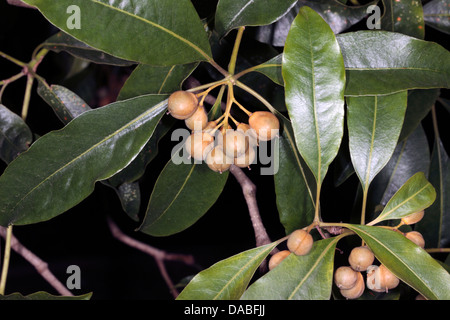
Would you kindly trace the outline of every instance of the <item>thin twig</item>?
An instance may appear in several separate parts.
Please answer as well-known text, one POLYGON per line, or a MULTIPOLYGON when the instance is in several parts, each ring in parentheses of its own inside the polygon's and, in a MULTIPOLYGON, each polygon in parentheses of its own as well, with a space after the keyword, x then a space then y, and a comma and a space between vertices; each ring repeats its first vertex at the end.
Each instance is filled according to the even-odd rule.
POLYGON ((194 265, 195 263, 194 259, 191 255, 168 253, 162 250, 156 248, 132 238, 122 232, 114 222, 110 219, 108 219, 108 224, 111 232, 114 237, 124 243, 131 247, 139 250, 151 256, 155 259, 162 276, 166 283, 170 291, 175 299, 179 294, 172 281, 168 273, 164 263, 165 260, 180 261, 188 265, 194 265))
POLYGON ((232 165, 229 170, 233 175, 241 186, 244 197, 246 201, 255 234, 256 246, 259 246, 271 243, 271 241, 262 222, 256 198, 256 186, 251 180, 244 172, 242 169, 234 165, 232 165))
MULTIPOLYGON (((22 245, 14 235, 12 235, 11 240, 11 248, 20 255, 31 264, 46 281, 60 294, 64 296, 74 296, 54 275, 48 268, 48 264, 22 245)), ((6 237, 6 228, 0 226, 0 236, 4 238, 6 237)))

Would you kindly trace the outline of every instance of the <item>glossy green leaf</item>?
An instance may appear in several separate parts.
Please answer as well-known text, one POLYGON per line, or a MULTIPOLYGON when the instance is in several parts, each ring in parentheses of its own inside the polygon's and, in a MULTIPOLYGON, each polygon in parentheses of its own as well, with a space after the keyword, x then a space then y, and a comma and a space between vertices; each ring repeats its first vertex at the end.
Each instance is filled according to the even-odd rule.
POLYGON ((57 116, 63 124, 67 124, 73 119, 83 113, 91 109, 89 105, 82 99, 77 95, 70 90, 62 86, 56 85, 49 86, 48 84, 44 82, 39 80, 38 85, 37 91, 40 97, 50 105, 57 116))
POLYGON ((215 202, 220 195, 227 180, 228 175, 228 171, 221 174, 213 171, 205 164, 195 163, 193 159, 186 159, 186 154, 183 159, 184 163, 179 163, 172 158, 168 162, 158 177, 150 198, 145 216, 139 230, 147 234, 154 236, 166 236, 183 231, 189 227, 202 217, 215 202))
POLYGON ((382 212, 374 209, 380 205, 384 207, 401 186, 411 177, 418 172, 428 173, 430 164, 430 152, 427 137, 423 128, 419 125, 409 136, 398 144, 390 160, 375 178, 371 184, 368 197, 368 206, 366 211, 370 213, 367 218, 371 220, 377 216, 372 215, 375 211, 382 212))
POLYGON ((275 6, 270 0, 219 0, 216 11, 215 20, 215 27, 217 32, 221 35, 228 33, 231 30, 243 26, 251 26, 266 25, 276 21, 281 17, 295 4, 296 0, 278 0, 275 6))
POLYGON ((324 240, 316 241, 310 253, 304 256, 298 256, 291 254, 287 257, 275 268, 260 278, 252 284, 242 296, 242 300, 325 300, 330 299, 333 279, 333 272, 334 258, 336 245, 340 237, 334 237, 324 240))
POLYGON ((277 172, 274 176, 276 198, 276 202, 280 218, 280 222, 284 227, 286 235, 297 229, 305 226, 312 222, 314 215, 315 202, 311 190, 308 186, 307 172, 307 168, 297 151, 295 147, 295 141, 292 147, 289 141, 289 137, 284 131, 279 140, 279 167, 277 172))
POLYGON ((407 108, 403 125, 402 130, 400 134, 399 141, 404 140, 408 135, 412 133, 429 112, 436 101, 440 94, 440 89, 427 89, 423 90, 419 89, 415 90, 408 91, 408 101, 407 108))
POLYGON ((141 64, 136 67, 126 81, 119 94, 118 101, 145 94, 169 94, 180 89, 183 82, 192 72, 197 67, 198 63, 192 63, 192 64, 165 66, 153 66, 141 64))
POLYGON ((328 24, 335 34, 340 33, 361 21, 367 14, 367 8, 371 5, 377 4, 379 1, 377 0, 358 6, 353 5, 349 6, 342 2, 345 1, 331 0, 299 0, 292 9, 276 22, 270 25, 259 27, 257 30, 256 37, 259 41, 280 47, 284 46, 289 29, 293 21, 297 15, 301 7, 308 6, 318 13, 328 24))
POLYGON ((82 1, 62 0, 57 2, 50 0, 25 0, 24 2, 37 7, 48 20, 63 31, 92 47, 122 59, 156 65, 169 65, 189 63, 196 61, 211 60, 211 52, 206 32, 190 0, 166 0, 162 2, 158 0, 148 0, 128 1, 114 0, 110 1, 102 0, 86 0, 82 1), (76 27, 76 19, 80 21, 79 28, 76 27))
POLYGON ((79 58, 95 63, 100 64, 104 64, 122 66, 130 66, 136 62, 133 62, 117 58, 91 47, 80 41, 76 39, 64 32, 58 32, 49 38, 43 43, 43 47, 58 53, 62 51, 67 52, 73 56, 79 58))
POLYGON ((139 214, 141 202, 141 193, 140 189, 139 182, 125 182, 120 185, 116 188, 114 188, 121 202, 122 209, 129 217, 135 221, 139 221, 139 214))
POLYGON ((421 1, 406 1, 386 0, 382 0, 384 9, 383 15, 381 18, 381 27, 383 30, 405 34, 416 38, 423 39, 425 34, 423 10, 421 1))
POLYGON ((424 13, 424 19, 427 25, 432 27, 440 31, 450 34, 450 0, 432 0, 424 5, 423 9, 424 13))
POLYGON ((116 103, 84 113, 72 121, 61 130, 51 132, 41 137, 25 152, 10 163, 0 178, 0 224, 4 226, 11 224, 21 225, 44 221, 64 212, 80 202, 92 192, 96 181, 107 179, 132 161, 149 139, 167 106, 167 95, 148 95, 116 103))
POLYGON ((374 253, 377 259, 383 264, 401 280, 416 290, 428 299, 450 300, 450 274, 434 259, 424 250, 398 232, 383 228, 370 226, 352 225, 347 225, 347 227, 357 233, 371 249, 374 253))
POLYGON ((72 296, 58 296, 52 295, 46 292, 40 291, 28 295, 24 295, 20 293, 14 293, 6 295, 0 295, 0 300, 88 300, 92 297, 92 293, 82 294, 84 295, 72 296))
POLYGON ((176 300, 235 300, 239 299, 247 287, 256 270, 273 249, 279 242, 274 242, 269 244, 242 252, 224 260, 220 261, 208 268, 202 271, 195 276, 178 296, 176 300))
POLYGON ((292 124, 298 149, 303 158, 313 173, 318 184, 322 182, 326 174, 329 165, 337 153, 343 136, 345 70, 341 53, 333 32, 324 20, 318 14, 308 7, 303 7, 294 21, 287 38, 284 50, 282 72, 285 84, 286 104, 292 124))
POLYGON ((426 178, 423 172, 418 172, 406 181, 398 191, 393 195, 380 214, 376 219, 369 223, 369 225, 373 225, 382 221, 392 219, 399 219, 427 208, 436 200, 436 192, 433 186, 426 178))
POLYGON ((395 149, 402 126, 407 103, 407 91, 383 96, 373 96, 351 97, 347 97, 349 143, 350 153, 353 166, 360 180, 364 190, 368 189, 371 182, 374 178, 389 160, 395 149))
POLYGON ((450 52, 436 43, 422 40, 402 34, 384 31, 375 31, 360 31, 347 33, 336 36, 342 50, 346 71, 346 95, 374 95, 387 94, 411 89, 450 88, 450 52))
POLYGON ((431 160, 429 175, 429 180, 436 190, 436 201, 426 211, 424 218, 416 224, 415 229, 422 233, 427 247, 433 248, 450 247, 450 160, 442 142, 439 138, 434 144, 431 160))
POLYGON ((16 114, 8 109, 4 105, 0 104, 0 157, 4 162, 9 163, 21 153, 28 149, 33 139, 33 135, 27 124, 16 114))
POLYGON ((283 79, 281 69, 282 71, 282 54, 279 54, 271 59, 257 66, 253 67, 253 70, 261 73, 265 75, 269 78, 274 82, 282 86, 284 85, 284 81, 283 79))

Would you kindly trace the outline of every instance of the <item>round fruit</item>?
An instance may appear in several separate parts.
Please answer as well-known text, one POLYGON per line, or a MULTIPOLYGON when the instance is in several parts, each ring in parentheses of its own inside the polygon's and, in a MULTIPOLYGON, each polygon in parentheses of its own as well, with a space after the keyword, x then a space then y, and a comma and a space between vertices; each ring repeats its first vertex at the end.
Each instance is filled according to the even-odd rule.
POLYGON ((420 232, 414 231, 413 231, 406 233, 404 236, 422 248, 426 247, 425 246, 425 241, 423 237, 420 232))
POLYGON ((300 229, 298 229, 291 233, 287 241, 287 246, 290 252, 291 252, 299 256, 308 254, 310 251, 314 242, 312 237, 307 231, 300 229))
POLYGON ((173 117, 177 119, 184 120, 188 118, 194 114, 198 107, 198 100, 194 93, 180 90, 171 94, 168 100, 168 111, 173 117))
POLYGON ((336 286, 340 289, 345 289, 345 290, 353 288, 355 286, 358 279, 358 272, 353 270, 351 267, 346 266, 342 266, 337 269, 336 270, 334 274, 334 279, 336 286))
POLYGON ((363 293, 365 289, 365 285, 363 275, 359 272, 357 272, 357 278, 356 283, 352 288, 348 289, 340 289, 341 294, 346 298, 349 299, 356 299, 360 297, 363 293))
POLYGON ((282 262, 291 252, 288 250, 282 250, 273 255, 270 259, 268 264, 269 270, 272 270, 282 262))
POLYGON ((251 146, 249 146, 246 152, 242 155, 238 157, 234 158, 234 164, 239 167, 244 168, 248 167, 254 162, 256 158, 256 154, 255 147, 251 146))
POLYGON ((238 131, 242 131, 249 139, 250 146, 255 145, 257 145, 257 135, 255 130, 250 128, 250 127, 248 124, 244 123, 239 123, 236 129, 238 131))
POLYGON ((278 133, 279 127, 279 120, 275 115, 270 112, 266 111, 258 111, 251 114, 249 118, 249 124, 250 128, 254 129, 257 135, 259 140, 266 141, 273 139, 278 133))
POLYGON ((403 223, 404 224, 409 225, 414 224, 418 222, 423 218, 424 214, 424 210, 421 210, 421 211, 414 213, 408 216, 402 218, 401 220, 403 223))
POLYGON ((231 164, 233 164, 233 159, 227 156, 223 151, 222 146, 218 146, 214 147, 208 154, 205 160, 206 163, 211 170, 222 173, 230 168, 231 164))
POLYGON ((371 290, 377 292, 388 292, 389 289, 394 289, 399 283, 399 279, 390 271, 383 265, 378 266, 374 265, 368 267, 367 272, 367 287, 371 290))
POLYGON ((198 106, 197 110, 195 111, 193 115, 186 119, 185 122, 186 126, 191 130, 198 131, 205 129, 208 123, 208 116, 204 106, 198 106))
POLYGON ((373 262, 375 257, 373 253, 368 247, 364 246, 359 246, 361 247, 357 247, 353 248, 350 254, 348 259, 351 267, 356 271, 364 271, 366 270, 368 266, 372 265, 373 262))
POLYGON ((186 150, 190 155, 193 158, 200 161, 204 160, 209 152, 214 146, 214 137, 208 133, 199 131, 194 131, 186 140, 186 150))
POLYGON ((223 137, 223 141, 224 151, 229 157, 235 158, 245 154, 249 147, 249 140, 243 132, 230 129, 226 131, 223 137))

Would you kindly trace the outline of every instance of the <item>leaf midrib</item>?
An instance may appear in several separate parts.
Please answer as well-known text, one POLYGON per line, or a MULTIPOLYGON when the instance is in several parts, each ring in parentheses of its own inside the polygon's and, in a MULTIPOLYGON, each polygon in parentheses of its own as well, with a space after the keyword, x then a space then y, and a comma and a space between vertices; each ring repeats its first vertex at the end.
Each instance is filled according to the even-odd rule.
MULTIPOLYGON (((65 169, 73 163, 92 151, 113 137, 119 134, 126 129, 132 125, 153 112, 163 104, 164 104, 164 100, 153 107, 127 123, 123 126, 107 136, 68 162, 59 168, 49 175, 38 184, 34 187, 20 199, 16 203, 12 209, 8 212, 13 212, 27 197, 58 173, 65 169)), ((94 111, 93 109, 89 111, 94 111)), ((85 114, 87 114, 88 110, 85 114)))
POLYGON ((98 1, 99 0, 91 0, 91 2, 99 4, 111 9, 122 13, 125 14, 150 25, 158 29, 183 42, 192 48, 203 56, 208 61, 212 61, 212 58, 199 47, 190 41, 185 38, 184 38, 172 31, 152 21, 146 19, 137 15, 135 15, 129 12, 115 7, 98 1))

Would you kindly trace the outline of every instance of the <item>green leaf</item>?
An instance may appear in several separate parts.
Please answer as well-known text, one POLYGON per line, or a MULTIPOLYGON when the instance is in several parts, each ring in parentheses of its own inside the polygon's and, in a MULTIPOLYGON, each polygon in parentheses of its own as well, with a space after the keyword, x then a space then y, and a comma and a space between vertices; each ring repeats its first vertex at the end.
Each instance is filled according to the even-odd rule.
POLYGON ((402 126, 407 103, 407 91, 385 96, 373 96, 351 97, 347 97, 349 143, 350 153, 353 166, 360 180, 364 190, 368 189, 370 184, 374 178, 389 160, 395 149, 402 126))
POLYGON ((6 295, 0 295, 0 300, 90 300, 92 293, 89 293, 77 296, 58 296, 52 295, 46 292, 40 291, 28 295, 24 295, 20 293, 14 293, 6 295))
POLYGON ((415 225, 415 230, 421 232, 428 247, 433 247, 438 248, 445 247, 449 247, 450 243, 450 170, 450 162, 449 157, 440 139, 436 139, 434 145, 431 160, 429 175, 429 180, 436 190, 436 201, 426 211, 424 218, 415 225))
POLYGON ((124 211, 129 217, 135 221, 139 221, 139 213, 140 209, 141 199, 140 187, 138 182, 125 182, 120 185, 116 188, 114 188, 121 202, 121 206, 124 211))
POLYGON ((333 279, 333 269, 336 244, 341 237, 334 237, 328 239, 316 241, 310 253, 304 256, 298 256, 291 254, 287 257, 275 268, 253 283, 242 296, 242 300, 325 300, 330 299, 333 279))
POLYGON ((436 101, 440 94, 440 89, 427 89, 423 90, 419 89, 415 90, 408 91, 408 103, 402 130, 400 134, 399 141, 404 140, 407 136, 413 132, 429 112, 436 101))
POLYGON ((283 55, 279 54, 266 62, 252 68, 255 71, 259 72, 263 74, 269 78, 274 82, 279 85, 284 86, 284 81, 283 79, 281 69, 282 71, 282 59, 283 55))
POLYGON ((450 300, 450 274, 434 259, 424 250, 398 232, 379 227, 355 225, 345 225, 350 229, 357 233, 371 249, 374 253, 377 259, 383 264, 401 280, 423 295, 428 299, 450 300))
POLYGON ((297 2, 293 0, 278 0, 275 6, 270 0, 219 0, 216 11, 215 20, 215 29, 221 36, 227 33, 231 30, 243 26, 251 26, 266 25, 276 21, 280 18, 297 2))
POLYGON ((344 1, 330 0, 299 0, 292 9, 276 22, 270 25, 259 27, 257 30, 256 37, 259 41, 280 47, 284 46, 289 29, 293 21, 297 15, 301 7, 308 6, 319 14, 327 23, 333 31, 336 34, 340 33, 361 21, 367 14, 367 8, 371 5, 377 4, 380 1, 376 0, 360 6, 350 6, 343 4, 344 1))
POLYGON ((9 164, 0 178, 0 225, 20 224, 29 224, 47 220, 69 209, 87 197, 93 190, 96 181, 107 179, 132 161, 149 139, 166 108, 166 95, 148 95, 116 103, 86 112, 73 120, 61 130, 51 132, 41 137, 26 151, 9 164))
POLYGON ((43 47, 58 53, 64 51, 70 54, 75 57, 95 63, 100 64, 104 64, 122 66, 130 66, 136 62, 133 62, 117 58, 91 47, 67 34, 64 32, 58 32, 49 38, 43 43, 43 47))
POLYGON ((147 234, 154 236, 166 236, 183 231, 189 227, 202 217, 215 202, 220 195, 227 180, 228 176, 228 171, 221 174, 210 169, 204 164, 199 164, 192 160, 184 158, 182 163, 178 163, 173 157, 166 165, 158 177, 150 198, 145 216, 139 230, 147 234))
POLYGON ((369 223, 369 225, 373 225, 382 221, 392 219, 398 219, 428 208, 433 203, 436 198, 436 192, 433 186, 426 178, 423 172, 418 172, 406 181, 403 185, 393 196, 386 205, 384 209, 376 219, 369 223))
POLYGON ((50 0, 25 0, 24 2, 37 7, 42 14, 53 24, 68 34, 94 48, 98 49, 121 59, 145 63, 152 65, 168 65, 181 64, 212 59, 207 35, 191 1, 187 0, 166 0, 162 2, 157 0, 117 1, 95 0, 76 1, 70 0, 61 0, 57 2, 50 0), (80 18, 80 28, 73 27, 70 22, 80 18), (66 12, 75 4, 80 10, 66 12))
POLYGON ((279 167, 277 172, 274 176, 276 198, 276 202, 281 222, 285 229, 286 235, 297 229, 305 226, 312 222, 314 215, 314 211, 315 205, 314 198, 308 185, 308 180, 306 176, 307 172, 305 172, 306 167, 295 147, 295 141, 293 146, 289 141, 289 137, 285 130, 279 140, 279 167))
POLYGON ((450 34, 450 0, 433 0, 424 5, 423 9, 424 13, 424 19, 426 24, 440 31, 445 33, 450 34))
POLYGON ((303 158, 313 173, 318 184, 322 182, 326 174, 329 165, 337 153, 343 136, 345 70, 341 52, 332 30, 318 14, 308 7, 303 7, 294 21, 287 38, 284 50, 282 72, 285 84, 286 104, 292 124, 298 149, 303 158))
POLYGON ((24 121, 16 114, 8 109, 4 105, 0 104, 0 157, 4 162, 9 163, 21 153, 27 150, 33 139, 33 135, 30 129, 24 121))
POLYGON ((384 9, 383 15, 381 18, 381 27, 383 30, 400 33, 421 39, 424 39, 425 31, 423 11, 421 1, 406 1, 386 0, 382 0, 384 9))
MULTIPOLYGON (((418 126, 409 136, 398 144, 390 160, 373 181, 369 190, 368 203, 368 208, 367 212, 371 213, 375 213, 375 208, 379 205, 384 207, 391 198, 406 181, 418 172, 428 173, 430 164, 430 152, 427 137, 421 125, 418 126)), ((371 216, 366 217, 371 220, 377 216, 371 216)), ((381 208, 378 213, 383 209, 381 208)))
POLYGON ((421 40, 402 34, 384 31, 358 31, 338 35, 337 39, 341 48, 345 63, 347 80, 345 92, 346 95, 377 95, 393 93, 410 89, 450 88, 450 52, 437 43, 421 40))
POLYGON ((153 66, 141 64, 136 67, 126 81, 119 94, 118 100, 124 100, 133 97, 145 94, 169 94, 181 88, 182 83, 192 72, 197 67, 198 63, 191 63, 191 64, 164 66, 153 66))
POLYGON ((234 300, 239 299, 247 287, 256 270, 263 261, 279 242, 272 243, 242 252, 224 260, 220 261, 208 268, 202 271, 195 276, 178 296, 176 300, 234 300))

